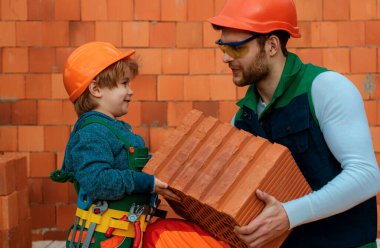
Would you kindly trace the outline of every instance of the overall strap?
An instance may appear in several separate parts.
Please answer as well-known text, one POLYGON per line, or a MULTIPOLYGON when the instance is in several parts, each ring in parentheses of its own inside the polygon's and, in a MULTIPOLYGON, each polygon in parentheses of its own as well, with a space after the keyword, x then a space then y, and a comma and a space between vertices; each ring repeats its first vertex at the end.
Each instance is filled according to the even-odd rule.
POLYGON ((116 136, 125 144, 125 147, 129 149, 130 145, 130 144, 127 139, 120 134, 115 128, 106 122, 98 118, 96 118, 92 117, 83 122, 80 126, 78 130, 79 130, 91 124, 96 123, 100 124, 107 127, 116 136))

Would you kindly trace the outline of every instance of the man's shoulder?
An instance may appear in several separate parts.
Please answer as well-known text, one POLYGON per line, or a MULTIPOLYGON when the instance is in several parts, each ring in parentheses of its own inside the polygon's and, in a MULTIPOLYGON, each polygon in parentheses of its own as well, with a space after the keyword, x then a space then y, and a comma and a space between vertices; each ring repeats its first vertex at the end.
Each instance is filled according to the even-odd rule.
POLYGON ((335 91, 348 90, 356 90, 356 88, 352 81, 345 76, 337 72, 333 71, 326 71, 322 73, 321 72, 318 76, 317 75, 313 81, 313 91, 316 90, 320 89, 325 91, 327 90, 331 91, 337 90, 335 91))

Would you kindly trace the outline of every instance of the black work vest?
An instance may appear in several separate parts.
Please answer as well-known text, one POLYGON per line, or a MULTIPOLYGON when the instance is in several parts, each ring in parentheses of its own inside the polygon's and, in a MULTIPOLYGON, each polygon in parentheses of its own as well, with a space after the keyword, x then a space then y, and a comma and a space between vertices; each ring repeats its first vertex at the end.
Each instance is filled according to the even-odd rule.
MULTIPOLYGON (((292 154, 298 166, 313 190, 319 190, 341 172, 342 168, 329 149, 317 122, 313 110, 310 92, 312 82, 317 75, 326 70, 310 65, 304 65, 295 54, 289 54, 279 86, 275 93, 274 98, 259 119, 256 108, 253 104, 257 103, 258 93, 251 87, 247 93, 246 97, 239 102, 240 109, 236 115, 235 126, 251 133, 288 147, 292 154)), ((308 247, 323 248, 344 248, 361 246, 375 241, 377 234, 377 219, 376 196, 351 209, 334 216, 310 223, 295 227, 282 246, 286 248, 308 247)))

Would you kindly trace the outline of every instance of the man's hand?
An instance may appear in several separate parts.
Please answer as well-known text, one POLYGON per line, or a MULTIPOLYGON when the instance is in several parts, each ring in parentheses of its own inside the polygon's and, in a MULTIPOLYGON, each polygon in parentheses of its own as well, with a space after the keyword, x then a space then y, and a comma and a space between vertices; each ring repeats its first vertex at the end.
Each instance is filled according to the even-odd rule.
POLYGON ((170 190, 168 188, 168 184, 162 181, 155 177, 155 180, 154 185, 155 183, 154 190, 155 192, 163 196, 164 198, 175 201, 180 201, 180 198, 176 195, 170 190))
POLYGON ((242 241, 250 247, 260 247, 277 237, 284 233, 290 226, 289 222, 288 217, 282 205, 277 199, 270 195, 257 189, 256 193, 257 197, 264 202, 266 206, 261 213, 246 226, 239 227, 235 227, 235 232, 242 241))

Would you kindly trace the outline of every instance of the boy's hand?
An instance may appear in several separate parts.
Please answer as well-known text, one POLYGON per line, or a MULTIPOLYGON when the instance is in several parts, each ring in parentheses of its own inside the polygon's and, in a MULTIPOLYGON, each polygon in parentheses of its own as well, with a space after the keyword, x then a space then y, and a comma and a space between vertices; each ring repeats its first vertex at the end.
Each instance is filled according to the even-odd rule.
POLYGON ((162 181, 155 177, 155 182, 154 191, 159 194, 163 196, 165 198, 169 200, 178 201, 179 203, 180 199, 177 195, 176 195, 169 189, 168 188, 168 184, 162 181))

